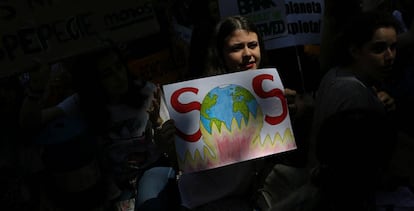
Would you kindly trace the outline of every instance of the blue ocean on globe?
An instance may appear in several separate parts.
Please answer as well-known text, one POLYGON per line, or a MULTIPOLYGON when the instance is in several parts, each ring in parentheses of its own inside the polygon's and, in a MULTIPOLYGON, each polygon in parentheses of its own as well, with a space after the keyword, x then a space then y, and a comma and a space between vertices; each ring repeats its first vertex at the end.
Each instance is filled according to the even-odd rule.
POLYGON ((216 124, 218 129, 220 130, 221 124, 225 124, 228 130, 232 129, 231 128, 232 119, 234 118, 238 124, 240 129, 242 119, 247 126, 250 115, 257 116, 257 109, 258 105, 257 101, 250 91, 243 87, 238 85, 231 84, 229 85, 221 86, 213 88, 205 97, 202 102, 200 113, 200 120, 206 130, 211 134, 211 129, 213 124, 216 124))

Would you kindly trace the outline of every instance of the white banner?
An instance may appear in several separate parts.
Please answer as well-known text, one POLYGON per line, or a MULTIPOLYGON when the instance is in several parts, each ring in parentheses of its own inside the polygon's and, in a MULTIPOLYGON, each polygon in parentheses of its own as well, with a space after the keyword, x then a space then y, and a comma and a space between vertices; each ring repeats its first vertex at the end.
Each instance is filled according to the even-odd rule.
POLYGON ((111 1, 90 0, 86 1, 80 0, 1 0, 0 5, 0 23, 1 27, 0 36, 0 77, 19 71, 33 64, 33 60, 50 61, 73 55, 99 47, 108 40, 115 42, 122 42, 132 40, 159 32, 159 26, 150 0, 133 0, 111 1))
POLYGON ((221 18, 222 17, 239 14, 248 17, 255 22, 265 41, 265 46, 267 50, 298 45, 311 44, 320 44, 322 25, 322 20, 324 5, 324 0, 264 0, 260 1, 242 0, 219 0, 219 6, 221 18))

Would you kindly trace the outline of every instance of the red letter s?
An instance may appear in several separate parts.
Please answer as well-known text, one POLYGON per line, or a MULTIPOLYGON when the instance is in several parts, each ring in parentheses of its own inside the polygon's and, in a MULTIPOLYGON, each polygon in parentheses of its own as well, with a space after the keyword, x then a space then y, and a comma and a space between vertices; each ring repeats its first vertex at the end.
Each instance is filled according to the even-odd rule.
MULTIPOLYGON (((198 102, 191 102, 186 104, 182 104, 178 99, 180 95, 186 92, 191 92, 197 94, 199 89, 190 87, 187 87, 176 90, 172 95, 170 101, 171 105, 177 112, 182 113, 187 113, 194 110, 200 110, 201 106, 202 105, 198 102)), ((189 142, 195 142, 199 140, 201 136, 201 131, 197 130, 194 134, 188 135, 184 133, 177 128, 176 131, 177 131, 177 135, 183 139, 189 142)))
POLYGON ((276 97, 280 99, 281 100, 282 108, 282 113, 280 116, 276 116, 274 117, 266 115, 265 117, 265 121, 270 124, 273 125, 279 124, 281 122, 285 119, 288 113, 287 104, 287 103, 282 90, 276 88, 269 91, 270 92, 265 92, 262 88, 262 81, 265 80, 272 80, 273 82, 273 76, 268 74, 262 74, 264 75, 259 75, 254 78, 252 84, 253 88, 255 92, 259 97, 264 98, 276 97))

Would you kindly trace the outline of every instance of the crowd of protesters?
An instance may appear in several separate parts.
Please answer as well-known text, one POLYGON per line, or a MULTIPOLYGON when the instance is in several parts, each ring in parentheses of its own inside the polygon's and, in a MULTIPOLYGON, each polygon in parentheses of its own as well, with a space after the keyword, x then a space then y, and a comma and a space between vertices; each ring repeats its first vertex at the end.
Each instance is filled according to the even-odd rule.
POLYGON ((284 92, 289 108, 297 149, 284 153, 192 174, 181 174, 177 161, 174 143, 175 121, 159 114, 163 86, 137 76, 129 69, 121 48, 110 43, 99 49, 52 62, 36 61, 36 65, 17 74, 0 78, 0 156, 1 182, 0 205, 2 210, 246 210, 368 210, 387 210, 390 206, 397 210, 414 206, 414 175, 412 169, 414 144, 413 127, 408 123, 413 117, 413 88, 414 3, 408 0, 386 1, 348 1, 347 6, 351 19, 341 12, 342 2, 327 0, 325 4, 324 29, 320 46, 297 46, 266 51, 261 35, 253 23, 246 17, 238 15, 220 18, 212 14, 210 5, 191 4, 193 20, 193 36, 190 45, 187 72, 179 77, 181 81, 196 78, 273 67, 277 69, 286 88, 284 92), (308 53, 311 48, 319 49, 314 53, 308 53), (298 64, 298 57, 303 61, 298 64))

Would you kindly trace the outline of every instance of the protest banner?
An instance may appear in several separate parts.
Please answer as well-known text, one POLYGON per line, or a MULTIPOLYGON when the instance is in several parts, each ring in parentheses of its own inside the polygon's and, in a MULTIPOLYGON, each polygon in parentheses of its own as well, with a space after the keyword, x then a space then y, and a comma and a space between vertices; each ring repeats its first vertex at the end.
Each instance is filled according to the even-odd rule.
POLYGON ((177 130, 175 142, 179 167, 185 173, 210 169, 291 150, 296 148, 283 87, 276 68, 268 68, 252 71, 245 71, 191 80, 163 85, 165 104, 170 118, 175 121, 177 130))
POLYGON ((159 32, 160 28, 154 13, 151 1, 145 0, 104 1, 94 0, 86 1, 74 0, 6 0, 0 2, 0 24, 2 28, 0 35, 0 78, 34 65, 34 61, 49 62, 95 49, 106 45, 110 42, 115 43, 133 40, 159 32))
POLYGON ((255 22, 264 39, 266 50, 275 49, 298 45, 313 44, 319 44, 321 35, 324 4, 324 0, 262 0, 258 1, 242 0, 219 0, 220 17, 222 17, 239 14, 247 17, 255 22))

